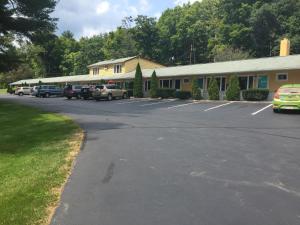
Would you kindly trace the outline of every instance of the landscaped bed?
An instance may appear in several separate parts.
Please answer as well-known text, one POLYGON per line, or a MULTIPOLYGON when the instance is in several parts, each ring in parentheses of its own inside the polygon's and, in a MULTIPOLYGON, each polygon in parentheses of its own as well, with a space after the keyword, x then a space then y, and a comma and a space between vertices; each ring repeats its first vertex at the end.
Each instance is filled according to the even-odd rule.
POLYGON ((83 132, 79 127, 67 117, 51 113, 44 112, 40 110, 6 102, 0 102, 0 204, 0 224, 6 225, 35 224, 47 224, 58 202, 62 187, 71 169, 73 161, 80 148, 81 143, 83 139, 83 132))

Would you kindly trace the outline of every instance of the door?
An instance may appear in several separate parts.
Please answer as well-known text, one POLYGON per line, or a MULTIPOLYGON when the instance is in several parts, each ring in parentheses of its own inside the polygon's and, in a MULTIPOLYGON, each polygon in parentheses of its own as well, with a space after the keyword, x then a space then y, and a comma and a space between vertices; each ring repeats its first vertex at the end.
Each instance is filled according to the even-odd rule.
POLYGON ((176 90, 180 90, 181 88, 181 80, 180 79, 176 79, 175 82, 175 88, 176 90))

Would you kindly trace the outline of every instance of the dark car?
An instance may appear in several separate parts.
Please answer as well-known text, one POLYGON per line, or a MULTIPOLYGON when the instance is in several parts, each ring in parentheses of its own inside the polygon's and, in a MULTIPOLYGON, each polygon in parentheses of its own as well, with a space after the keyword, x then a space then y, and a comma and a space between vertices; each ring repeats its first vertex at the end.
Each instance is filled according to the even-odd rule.
POLYGON ((55 85, 43 85, 39 86, 36 96, 39 97, 43 97, 47 98, 51 96, 62 96, 63 94, 63 90, 59 87, 55 85))
POLYGON ((81 88, 81 95, 84 100, 87 100, 93 98, 93 93, 98 87, 99 89, 101 85, 95 85, 97 86, 92 85, 94 86, 85 86, 81 88))
POLYGON ((79 99, 81 98, 81 90, 82 86, 80 85, 67 85, 64 89, 64 96, 68 98, 69 99, 74 98, 72 97, 79 99))

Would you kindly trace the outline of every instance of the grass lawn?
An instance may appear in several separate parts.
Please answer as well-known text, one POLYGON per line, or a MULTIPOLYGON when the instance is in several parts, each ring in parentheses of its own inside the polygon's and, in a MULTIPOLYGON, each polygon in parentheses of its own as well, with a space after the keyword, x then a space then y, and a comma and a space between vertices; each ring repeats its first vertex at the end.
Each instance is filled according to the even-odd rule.
POLYGON ((58 202, 61 189, 71 169, 73 160, 80 149, 80 145, 83 138, 82 130, 68 118, 60 115, 44 112, 37 109, 27 107, 16 104, 0 101, 0 225, 48 224, 50 216, 58 202))
POLYGON ((0 89, 0 94, 6 94, 7 93, 7 89, 0 89))

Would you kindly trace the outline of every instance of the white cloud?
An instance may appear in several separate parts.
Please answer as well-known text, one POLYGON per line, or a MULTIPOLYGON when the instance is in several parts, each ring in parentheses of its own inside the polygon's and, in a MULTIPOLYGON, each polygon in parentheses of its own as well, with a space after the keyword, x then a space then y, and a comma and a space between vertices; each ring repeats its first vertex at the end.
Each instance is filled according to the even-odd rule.
POLYGON ((110 9, 110 3, 107 1, 102 1, 104 2, 100 2, 97 6, 96 9, 96 13, 99 15, 107 13, 110 9))
POLYGON ((181 5, 185 4, 190 3, 192 4, 196 2, 196 1, 200 2, 203 0, 174 0, 175 5, 181 5))

